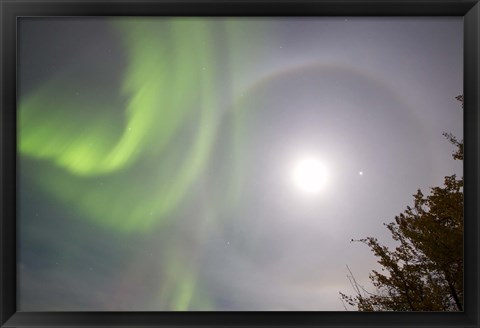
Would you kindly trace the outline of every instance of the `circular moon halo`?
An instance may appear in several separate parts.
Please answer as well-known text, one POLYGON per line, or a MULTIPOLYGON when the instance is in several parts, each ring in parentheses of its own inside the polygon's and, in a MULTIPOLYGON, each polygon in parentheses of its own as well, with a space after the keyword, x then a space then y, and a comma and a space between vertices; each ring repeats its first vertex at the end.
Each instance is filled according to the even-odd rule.
POLYGON ((299 189, 307 193, 312 193, 312 194, 320 192, 324 187, 326 181, 328 177, 328 173, 326 168, 318 159, 312 158, 306 158, 299 161, 294 168, 293 177, 294 182, 299 189))

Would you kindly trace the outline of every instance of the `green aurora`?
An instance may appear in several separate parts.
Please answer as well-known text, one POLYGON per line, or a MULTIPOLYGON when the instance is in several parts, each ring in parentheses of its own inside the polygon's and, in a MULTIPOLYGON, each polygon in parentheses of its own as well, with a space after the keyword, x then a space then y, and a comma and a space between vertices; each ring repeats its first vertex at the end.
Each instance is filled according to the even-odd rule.
MULTIPOLYGON (((149 232, 172 218, 171 214, 186 195, 192 183, 207 166, 217 129, 220 108, 217 99, 215 53, 210 39, 214 26, 204 20, 186 19, 171 20, 166 29, 164 23, 160 34, 156 20, 141 19, 115 20, 110 26, 121 34, 128 60, 121 88, 115 98, 96 95, 96 102, 80 102, 67 96, 79 88, 85 93, 96 93, 68 76, 56 76, 20 100, 19 111, 19 151, 23 157, 42 161, 32 178, 54 197, 72 206, 87 218, 104 227, 123 233, 149 232), (171 147, 172 143, 178 142, 178 135, 186 130, 190 138, 180 147, 171 147)), ((157 301, 160 308, 168 310, 188 310, 196 288, 194 268, 178 259, 178 250, 166 260, 168 269, 163 286, 169 286, 167 290, 162 290, 157 301)), ((209 300, 195 300, 208 309, 209 300)))
POLYGON ((123 113, 124 126, 119 126, 119 120, 111 108, 122 106, 122 102, 109 99, 83 104, 62 95, 77 87, 74 81, 62 76, 56 78, 40 87, 21 101, 19 111, 19 148, 22 155, 51 163, 42 175, 41 182, 54 195, 74 204, 92 220, 116 230, 125 231, 147 230, 160 221, 165 219, 185 195, 191 183, 206 166, 218 125, 219 107, 215 93, 215 57, 209 40, 212 26, 204 21, 186 20, 171 20, 168 32, 163 32, 160 39, 154 21, 132 20, 113 23, 113 27, 122 33, 128 55, 128 65, 118 98, 123 96, 127 99, 123 113), (187 149, 168 150, 168 145, 176 141, 175 136, 184 128, 192 129, 187 149), (140 159, 148 161, 146 175, 138 177, 138 170, 129 170, 138 163, 140 159), (121 184, 138 178, 138 186, 150 185, 149 189, 129 188, 121 184), (95 108, 95 117, 84 106, 95 108), (62 174, 62 179, 53 179, 58 174, 62 174), (103 178, 109 183, 98 184, 103 178))
POLYGON ((203 217, 195 221, 195 237, 200 245, 207 237, 210 230, 222 225, 218 220, 221 212, 235 207, 240 194, 245 174, 243 164, 247 158, 244 126, 253 119, 252 112, 247 113, 242 95, 225 109, 220 102, 219 94, 226 91, 220 84, 227 79, 231 85, 227 93, 235 89, 236 79, 235 74, 245 62, 254 59, 255 53, 241 52, 248 42, 261 42, 270 29, 266 23, 260 32, 247 27, 240 19, 214 22, 203 19, 179 18, 160 21, 153 19, 111 19, 110 26, 112 35, 118 36, 126 55, 126 66, 119 89, 107 92, 95 82, 91 85, 78 79, 67 70, 57 74, 20 99, 18 126, 19 151, 23 159, 36 161, 34 172, 24 172, 32 181, 64 204, 69 210, 114 233, 137 236, 155 231, 162 236, 155 246, 176 251, 161 251, 163 278, 159 279, 159 290, 152 293, 150 303, 163 310, 215 309, 206 290, 200 290, 196 280, 196 264, 190 248, 181 241, 182 233, 171 233, 176 228, 189 223, 174 214, 180 204, 190 197, 189 191, 193 184, 212 165, 211 158, 220 124, 227 130, 227 155, 222 164, 227 164, 228 171, 221 172, 224 184, 227 178, 229 188, 226 192, 220 185, 210 190, 203 203, 205 207, 203 217), (226 73, 217 65, 218 49, 214 48, 219 29, 225 32, 222 38, 228 49, 223 67, 229 66, 230 70, 226 73), (80 91, 87 96, 80 100, 70 96, 80 91))

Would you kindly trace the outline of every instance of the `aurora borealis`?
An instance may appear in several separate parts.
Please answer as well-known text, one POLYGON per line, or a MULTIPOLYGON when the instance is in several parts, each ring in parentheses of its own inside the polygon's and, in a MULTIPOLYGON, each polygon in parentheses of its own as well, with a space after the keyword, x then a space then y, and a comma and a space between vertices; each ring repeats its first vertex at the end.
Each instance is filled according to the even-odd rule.
POLYGON ((382 226, 405 208, 416 189, 439 185, 445 176, 462 170, 451 158, 452 149, 441 133, 447 131, 462 136, 462 111, 453 97, 462 93, 462 22, 460 18, 338 18, 21 18, 19 25, 18 144, 19 310, 54 311, 343 310, 337 291, 349 289, 346 264, 363 278, 376 263, 367 250, 351 244, 349 240, 367 235, 386 236, 382 226), (317 154, 330 169, 329 182, 319 195, 303 195, 290 183, 291 166, 303 154, 317 154))

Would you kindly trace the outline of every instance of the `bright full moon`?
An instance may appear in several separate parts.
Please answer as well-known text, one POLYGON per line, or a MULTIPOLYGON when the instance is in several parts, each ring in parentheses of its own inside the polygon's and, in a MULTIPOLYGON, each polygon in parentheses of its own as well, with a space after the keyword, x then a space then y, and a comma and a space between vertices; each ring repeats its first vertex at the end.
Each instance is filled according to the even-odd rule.
POLYGON ((293 176, 294 182, 299 188, 301 190, 308 193, 317 193, 322 190, 328 177, 328 173, 326 167, 318 160, 314 158, 305 158, 297 163, 294 169, 293 176))

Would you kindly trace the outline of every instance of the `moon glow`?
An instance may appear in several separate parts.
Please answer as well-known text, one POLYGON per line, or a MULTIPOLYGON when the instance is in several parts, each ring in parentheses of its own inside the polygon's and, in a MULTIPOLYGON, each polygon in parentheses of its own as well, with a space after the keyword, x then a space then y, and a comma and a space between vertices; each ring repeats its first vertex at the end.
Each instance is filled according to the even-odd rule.
POLYGON ((311 157, 309 158, 305 158, 297 162, 294 168, 293 175, 293 180, 295 184, 300 190, 311 194, 315 194, 323 190, 328 179, 328 171, 324 164, 319 160, 315 158, 311 157))

